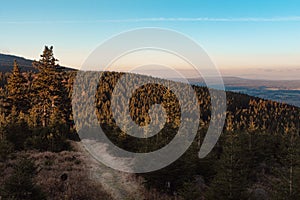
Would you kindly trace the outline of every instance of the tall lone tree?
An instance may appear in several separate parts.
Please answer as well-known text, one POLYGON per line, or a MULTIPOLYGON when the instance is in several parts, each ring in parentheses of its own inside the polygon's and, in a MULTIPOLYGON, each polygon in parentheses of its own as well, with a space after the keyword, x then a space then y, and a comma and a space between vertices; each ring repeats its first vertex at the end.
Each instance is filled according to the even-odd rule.
POLYGON ((40 113, 42 126, 45 127, 49 125, 50 121, 50 116, 55 112, 57 118, 63 119, 63 98, 65 91, 65 89, 62 83, 61 69, 57 63, 56 65, 57 60, 54 56, 53 51, 53 47, 45 46, 43 53, 39 61, 35 61, 33 64, 39 71, 35 80, 34 81, 33 86, 36 95, 35 104, 37 112, 40 113))

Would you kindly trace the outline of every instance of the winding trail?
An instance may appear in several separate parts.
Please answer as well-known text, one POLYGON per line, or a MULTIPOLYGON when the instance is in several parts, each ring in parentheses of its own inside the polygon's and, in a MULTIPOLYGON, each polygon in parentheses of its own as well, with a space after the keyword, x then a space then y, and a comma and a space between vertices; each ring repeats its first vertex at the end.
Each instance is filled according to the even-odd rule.
MULTIPOLYGON (((146 190, 142 184, 142 179, 137 177, 133 174, 126 173, 118 171, 108 167, 101 163, 91 156, 89 152, 85 148, 83 144, 77 141, 74 145, 77 150, 82 153, 82 161, 86 164, 88 173, 90 179, 97 182, 101 184, 106 191, 115 199, 117 200, 130 199, 134 199, 141 200, 145 199, 144 194, 146 190)), ((101 151, 107 151, 104 147, 101 151)))

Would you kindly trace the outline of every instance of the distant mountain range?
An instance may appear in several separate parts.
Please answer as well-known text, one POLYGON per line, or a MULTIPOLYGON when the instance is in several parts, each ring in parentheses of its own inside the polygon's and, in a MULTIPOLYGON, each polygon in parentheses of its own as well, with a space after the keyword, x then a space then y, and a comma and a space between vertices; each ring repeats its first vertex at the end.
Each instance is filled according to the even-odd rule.
MULTIPOLYGON (((34 72, 38 70, 36 69, 32 66, 33 60, 28 59, 21 57, 13 55, 1 54, 0 52, 0 72, 8 72, 12 70, 14 61, 15 60, 17 61, 21 71, 24 72, 30 71, 34 72)), ((74 70, 71 68, 65 67, 61 67, 64 68, 66 70, 74 70)))

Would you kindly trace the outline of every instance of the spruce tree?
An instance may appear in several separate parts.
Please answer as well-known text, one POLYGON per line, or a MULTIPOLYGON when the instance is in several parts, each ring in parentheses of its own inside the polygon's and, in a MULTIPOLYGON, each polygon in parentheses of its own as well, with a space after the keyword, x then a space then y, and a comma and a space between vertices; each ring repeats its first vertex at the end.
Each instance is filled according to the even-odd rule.
POLYGON ((62 85, 61 68, 56 63, 58 60, 54 57, 53 52, 53 47, 47 47, 46 45, 39 61, 35 61, 33 64, 39 71, 35 80, 34 81, 33 86, 35 93, 34 109, 38 112, 41 117, 41 123, 43 127, 49 126, 50 120, 50 115, 56 110, 60 110, 59 114, 63 120, 64 115, 62 111, 64 102, 63 101, 64 97, 66 94, 64 86, 62 85))
POLYGON ((276 178, 272 182, 272 189, 276 192, 273 192, 274 198, 279 199, 289 199, 291 200, 300 198, 300 147, 299 128, 296 128, 294 124, 287 126, 286 131, 285 129, 286 134, 282 136, 282 143, 284 143, 284 148, 279 156, 279 167, 273 169, 273 172, 276 178))
MULTIPOLYGON (((9 112, 11 108, 11 106, 7 97, 7 94, 5 89, 0 87, 0 115, 4 116, 9 114, 9 112)), ((0 124, 1 126, 1 122, 0 120, 0 124)))
POLYGON ((230 125, 227 128, 227 133, 224 146, 223 144, 223 151, 220 158, 217 163, 216 171, 217 173, 214 178, 207 193, 207 199, 229 199, 233 200, 238 199, 245 199, 247 187, 247 174, 248 176, 247 162, 245 159, 245 153, 244 149, 243 144, 239 135, 231 130, 230 125))
POLYGON ((6 180, 3 186, 2 185, 3 189, 0 194, 4 199, 33 200, 41 200, 46 199, 45 195, 42 191, 39 186, 37 186, 34 180, 34 175, 36 172, 36 167, 34 163, 31 159, 26 158, 22 158, 15 166, 13 166, 14 170, 10 177, 6 180))
POLYGON ((26 80, 22 74, 21 73, 17 62, 15 59, 14 63, 13 70, 9 77, 8 76, 7 84, 8 98, 12 105, 16 107, 17 111, 26 111, 28 108, 28 102, 27 91, 26 80))

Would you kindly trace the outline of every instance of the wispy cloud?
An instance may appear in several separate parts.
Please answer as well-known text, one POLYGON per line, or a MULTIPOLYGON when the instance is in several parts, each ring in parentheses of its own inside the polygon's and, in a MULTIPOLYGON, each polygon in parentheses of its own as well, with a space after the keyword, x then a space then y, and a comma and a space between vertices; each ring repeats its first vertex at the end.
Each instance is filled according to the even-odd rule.
POLYGON ((43 21, 0 21, 0 24, 46 24, 44 23, 55 24, 59 23, 62 24, 70 24, 91 23, 123 23, 128 22, 126 23, 143 22, 300 22, 300 16, 293 16, 289 17, 279 17, 261 18, 257 17, 237 18, 213 18, 209 17, 189 18, 167 18, 163 17, 151 18, 142 18, 120 19, 111 19, 89 20, 63 20, 43 21))

